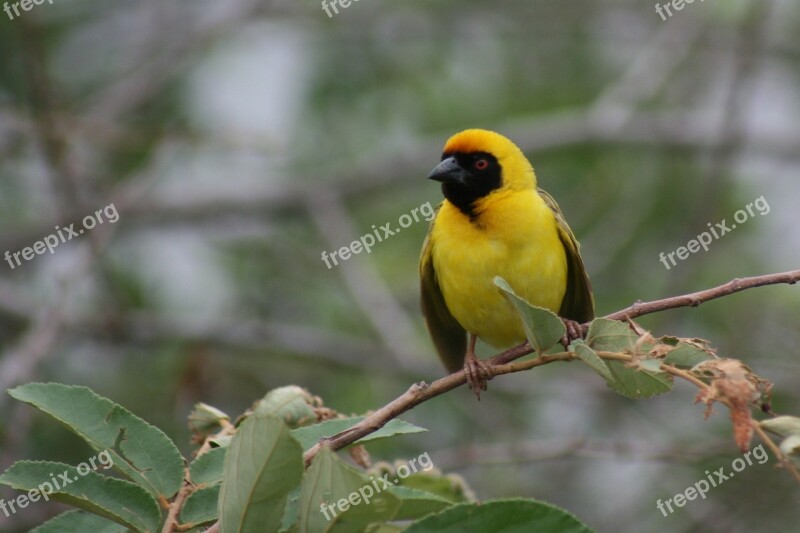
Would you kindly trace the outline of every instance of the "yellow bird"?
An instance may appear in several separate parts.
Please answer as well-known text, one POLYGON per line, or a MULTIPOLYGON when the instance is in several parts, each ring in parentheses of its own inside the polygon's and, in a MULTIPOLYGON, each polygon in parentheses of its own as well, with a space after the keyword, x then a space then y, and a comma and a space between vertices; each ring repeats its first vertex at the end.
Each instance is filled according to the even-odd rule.
POLYGON ((427 178, 440 182, 445 199, 438 207, 422 249, 420 264, 422 309, 428 329, 445 367, 452 373, 464 367, 471 389, 478 395, 492 376, 489 366, 474 354, 475 340, 479 338, 497 348, 506 348, 526 340, 521 320, 493 281, 496 276, 504 278, 518 295, 533 305, 546 308, 560 315, 574 336, 576 322, 587 322, 594 317, 594 303, 589 279, 579 252, 579 245, 554 199, 538 187, 534 170, 522 151, 509 139, 493 131, 470 129, 453 135, 445 144, 441 161, 427 178))

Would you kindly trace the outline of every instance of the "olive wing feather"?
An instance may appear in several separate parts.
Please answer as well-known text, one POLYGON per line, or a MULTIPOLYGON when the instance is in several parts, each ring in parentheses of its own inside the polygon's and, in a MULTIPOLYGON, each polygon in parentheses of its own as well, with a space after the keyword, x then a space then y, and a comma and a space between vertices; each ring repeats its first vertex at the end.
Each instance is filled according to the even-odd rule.
POLYGON ((559 235, 565 250, 568 268, 567 281, 567 289, 558 314, 562 317, 582 323, 590 321, 594 318, 594 302, 590 280, 581 256, 579 244, 563 215, 556 201, 545 191, 538 189, 538 193, 553 212, 556 219, 559 235))
POLYGON ((426 324, 441 360, 449 372, 460 370, 463 366, 467 345, 467 336, 466 332, 449 311, 439 285, 433 262, 433 248, 434 244, 431 237, 432 229, 436 219, 434 217, 423 245, 420 261, 421 299, 422 310, 426 324))

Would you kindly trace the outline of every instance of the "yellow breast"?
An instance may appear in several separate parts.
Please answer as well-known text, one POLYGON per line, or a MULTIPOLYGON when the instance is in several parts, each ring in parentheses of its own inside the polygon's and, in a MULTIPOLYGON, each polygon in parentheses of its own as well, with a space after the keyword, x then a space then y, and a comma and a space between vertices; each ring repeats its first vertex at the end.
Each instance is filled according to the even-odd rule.
POLYGON ((478 218, 473 221, 446 200, 438 212, 432 231, 432 260, 447 307, 463 328, 499 349, 524 341, 525 337, 520 320, 513 309, 493 282, 495 275, 504 278, 516 293, 532 304, 558 312, 566 290, 567 270, 566 255, 559 236, 554 215, 534 189, 518 191, 499 191, 481 200, 478 218))

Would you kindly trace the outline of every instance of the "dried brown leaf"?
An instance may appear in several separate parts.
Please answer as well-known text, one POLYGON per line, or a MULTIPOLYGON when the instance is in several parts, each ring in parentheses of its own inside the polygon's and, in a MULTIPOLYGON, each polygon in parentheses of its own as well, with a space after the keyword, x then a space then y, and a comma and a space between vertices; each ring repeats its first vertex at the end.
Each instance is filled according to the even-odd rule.
POLYGON ((738 360, 732 359, 716 359, 701 363, 692 370, 699 377, 711 379, 710 387, 700 391, 696 398, 696 402, 704 402, 707 407, 705 414, 706 419, 712 412, 713 402, 720 402, 726 405, 730 410, 735 442, 743 452, 748 450, 753 432, 753 423, 750 406, 769 395, 772 384, 754 374, 751 369, 738 360))

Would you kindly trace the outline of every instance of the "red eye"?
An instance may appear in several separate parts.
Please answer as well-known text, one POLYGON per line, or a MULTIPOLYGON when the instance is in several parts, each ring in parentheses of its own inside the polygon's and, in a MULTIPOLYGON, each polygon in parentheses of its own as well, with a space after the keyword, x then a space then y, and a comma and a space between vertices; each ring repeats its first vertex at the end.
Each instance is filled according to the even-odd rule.
POLYGON ((474 164, 474 168, 481 171, 487 169, 489 165, 489 162, 485 159, 477 159, 474 164))

